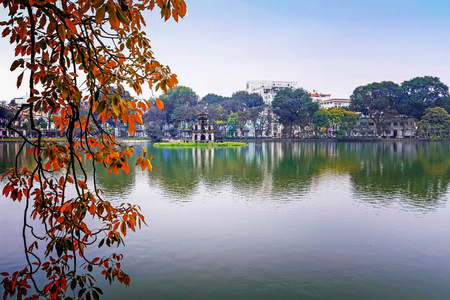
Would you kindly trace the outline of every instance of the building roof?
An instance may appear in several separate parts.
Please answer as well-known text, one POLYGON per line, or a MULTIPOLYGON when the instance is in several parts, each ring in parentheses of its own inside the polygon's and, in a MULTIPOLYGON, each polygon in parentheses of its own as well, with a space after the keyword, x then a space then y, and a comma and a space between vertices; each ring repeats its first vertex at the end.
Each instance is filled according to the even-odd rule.
POLYGON ((338 98, 335 98, 331 99, 323 100, 323 102, 334 101, 348 102, 351 100, 349 99, 338 98))

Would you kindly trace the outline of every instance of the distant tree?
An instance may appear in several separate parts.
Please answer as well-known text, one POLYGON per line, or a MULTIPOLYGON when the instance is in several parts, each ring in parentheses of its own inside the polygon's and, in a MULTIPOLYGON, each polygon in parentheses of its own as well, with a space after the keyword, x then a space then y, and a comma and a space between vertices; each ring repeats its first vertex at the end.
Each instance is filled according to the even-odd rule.
POLYGON ((220 104, 227 98, 216 94, 210 93, 209 93, 201 99, 200 103, 202 104, 209 105, 220 104))
POLYGON ((344 108, 330 108, 329 111, 331 124, 334 129, 337 138, 345 138, 348 132, 353 129, 353 128, 358 122, 360 118, 359 114, 354 112, 348 111, 344 108))
POLYGON ((291 138, 295 125, 302 127, 311 122, 315 112, 319 109, 319 105, 311 101, 310 94, 305 90, 301 88, 296 90, 284 89, 279 91, 272 102, 272 107, 274 114, 278 117, 279 121, 285 128, 291 138))
POLYGON ((183 86, 176 86, 166 94, 161 96, 160 98, 164 104, 164 109, 166 113, 166 119, 167 123, 172 124, 172 123, 177 124, 181 121, 192 118, 191 112, 193 107, 197 106, 199 97, 191 88, 183 86))
POLYGON ((226 121, 227 119, 227 113, 225 109, 219 104, 211 104, 213 105, 208 105, 205 110, 206 113, 208 113, 210 119, 214 121, 226 121))
POLYGON ((319 135, 324 133, 325 131, 328 135, 329 134, 328 129, 330 126, 331 121, 330 118, 330 114, 328 110, 322 107, 321 106, 314 114, 314 126, 316 131, 319 135))
POLYGON ((436 99, 435 105, 436 107, 440 107, 445 109, 446 111, 450 113, 450 96, 445 96, 447 97, 442 97, 437 100, 436 99))
POLYGON ((232 94, 232 97, 228 98, 224 98, 222 102, 220 102, 224 109, 229 113, 234 113, 247 110, 251 108, 262 106, 265 104, 261 96, 255 93, 251 94, 245 91, 239 91, 232 94))
POLYGON ((399 85, 393 82, 387 81, 379 83, 375 82, 364 86, 357 87, 354 91, 350 98, 351 102, 350 109, 354 111, 362 113, 362 115, 371 119, 375 124, 377 132, 380 133, 382 124, 389 121, 390 118, 394 116, 398 116, 398 111, 400 106, 400 102, 402 91, 399 85))
POLYGON ((228 117, 227 122, 226 129, 227 127, 226 132, 227 136, 235 136, 235 134, 238 124, 238 120, 237 122, 238 117, 238 113, 231 113, 228 117))
POLYGON ((313 130, 314 113, 319 109, 319 105, 317 102, 313 102, 309 95, 305 95, 300 98, 301 104, 301 108, 294 124, 299 127, 300 132, 303 132, 303 137, 308 137, 312 134, 313 130))
POLYGON ((155 122, 161 124, 165 122, 166 120, 166 113, 162 110, 158 109, 153 103, 155 102, 155 99, 151 99, 148 101, 152 104, 148 110, 146 111, 142 117, 144 123, 155 122))
POLYGON ((449 137, 450 129, 450 116, 448 112, 444 109, 440 107, 435 107, 433 108, 427 108, 424 115, 421 120, 417 123, 419 136, 429 138, 434 140, 441 139, 449 137))
POLYGON ((424 115, 426 109, 434 107, 438 105, 442 105, 447 108, 450 106, 448 104, 449 90, 448 86, 441 82, 438 77, 425 76, 423 77, 417 77, 402 83, 401 88, 403 93, 401 109, 401 113, 419 119, 424 115))
POLYGON ((315 112, 314 117, 314 124, 317 131, 321 132, 326 132, 328 137, 335 133, 337 138, 344 138, 349 131, 358 123, 360 117, 357 113, 349 111, 344 108, 333 108, 327 109, 321 108, 315 112))
MULTIPOLYGON (((166 113, 155 106, 157 105, 152 105, 144 114, 142 117, 144 125, 146 135, 154 141, 158 142, 162 140, 163 136, 162 126, 166 121, 166 113)), ((149 102, 154 103, 156 99, 150 99, 149 102)))
POLYGON ((204 111, 205 109, 201 107, 201 105, 194 104, 191 104, 187 105, 178 105, 173 109, 171 114, 170 115, 171 124, 177 126, 183 121, 188 121, 196 119, 200 111, 204 111))
POLYGON ((161 128, 160 124, 159 124, 155 122, 151 122, 146 125, 145 130, 146 135, 156 142, 160 142, 162 140, 163 136, 163 132, 161 128))
POLYGON ((239 91, 234 93, 233 92, 231 99, 236 102, 239 103, 243 104, 243 107, 247 108, 251 108, 261 106, 265 105, 264 104, 263 98, 258 94, 254 93, 251 94, 245 91, 239 91))
POLYGON ((273 112, 270 106, 266 109, 263 109, 256 120, 255 119, 256 129, 256 133, 258 133, 261 135, 265 134, 264 135, 268 137, 272 136, 272 127, 274 119, 273 118, 273 112))
POLYGON ((232 98, 225 98, 224 101, 221 102, 221 106, 226 110, 228 114, 235 113, 243 110, 246 108, 245 104, 232 98))

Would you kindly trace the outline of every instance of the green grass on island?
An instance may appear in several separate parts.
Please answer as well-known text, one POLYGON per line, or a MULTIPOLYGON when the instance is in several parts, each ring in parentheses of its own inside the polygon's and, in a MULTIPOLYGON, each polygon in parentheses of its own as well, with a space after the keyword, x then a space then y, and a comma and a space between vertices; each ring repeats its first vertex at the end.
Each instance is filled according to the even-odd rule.
POLYGON ((157 143, 154 143, 154 146, 159 147, 246 147, 248 143, 238 142, 223 142, 205 143, 185 142, 161 142, 157 143))

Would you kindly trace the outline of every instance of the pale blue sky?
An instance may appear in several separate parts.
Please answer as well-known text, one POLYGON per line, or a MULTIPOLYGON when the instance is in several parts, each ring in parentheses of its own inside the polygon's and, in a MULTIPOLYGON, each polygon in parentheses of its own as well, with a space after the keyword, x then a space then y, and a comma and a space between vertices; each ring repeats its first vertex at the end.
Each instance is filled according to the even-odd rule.
MULTIPOLYGON (((443 82, 450 86, 450 1, 438 0, 388 0, 342 1, 320 0, 315 1, 261 0, 187 0, 188 15, 177 24, 173 21, 163 22, 155 12, 147 14, 147 29, 156 56, 162 64, 168 64, 179 77, 180 84, 191 87, 201 96, 213 92, 227 97, 235 91, 244 89, 246 80, 279 80, 298 81, 300 86, 308 90, 331 93, 333 97, 347 98, 357 86, 377 81, 389 80, 399 83, 417 76, 430 75, 440 77, 443 82)), ((0 49, 1 61, 2 99, 8 99, 25 93, 15 89, 15 81, 9 73, 9 67, 12 56, 6 53, 11 50, 2 39, 0 49)))

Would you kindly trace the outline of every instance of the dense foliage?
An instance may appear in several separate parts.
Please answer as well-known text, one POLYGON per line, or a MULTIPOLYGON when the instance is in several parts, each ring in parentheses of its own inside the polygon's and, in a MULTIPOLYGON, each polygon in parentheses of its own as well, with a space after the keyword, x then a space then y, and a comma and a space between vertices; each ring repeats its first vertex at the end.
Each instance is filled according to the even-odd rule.
POLYGON ((400 86, 392 82, 383 82, 379 83, 374 83, 362 86, 356 88, 350 98, 351 100, 351 104, 350 109, 357 111, 370 118, 375 124, 377 131, 380 131, 381 125, 389 120, 389 118, 398 114, 401 92, 400 86))
POLYGON ((419 136, 435 140, 446 138, 449 138, 450 134, 450 115, 445 109, 438 107, 432 108, 427 108, 424 115, 421 120, 417 123, 419 136))
MULTIPOLYGON (((3 194, 15 201, 25 201, 23 232, 26 267, 11 274, 3 272, 4 297, 15 296, 20 300, 32 288, 37 292, 28 298, 69 299, 97 299, 102 292, 95 284, 92 273, 95 269, 109 282, 116 280, 129 286, 130 279, 121 267, 122 254, 93 257, 88 250, 93 246, 120 246, 128 230, 135 230, 145 221, 137 206, 125 203, 117 205, 104 198, 96 183, 96 167, 101 164, 116 175, 121 171, 128 173, 130 168, 128 160, 137 149, 137 164, 143 169, 151 169, 151 157, 145 148, 139 149, 120 144, 103 128, 109 118, 127 124, 129 133, 134 133, 137 124, 142 124, 142 116, 151 105, 148 101, 122 96, 126 86, 141 96, 143 83, 166 92, 178 83, 176 76, 156 60, 150 48, 150 41, 143 30, 145 23, 142 12, 158 7, 164 20, 182 18, 186 12, 184 0, 146 0, 138 2, 129 0, 90 0, 68 1, 45 0, 33 1, 0 0, 9 18, 1 22, 3 33, 15 47, 16 60, 11 64, 11 71, 20 70, 17 80, 18 88, 28 76, 29 100, 17 110, 7 126, 24 139, 17 157, 26 149, 34 161, 31 169, 19 165, 2 175, 5 182, 3 194), (48 114, 67 142, 59 143, 44 140, 34 116, 38 111, 48 114), (24 115, 37 139, 31 140, 15 127, 16 121, 24 115), (84 163, 91 160, 93 175, 85 171, 84 163), (47 279, 37 281, 36 276, 47 279), (87 223, 87 218, 95 220, 87 223)), ((163 103, 156 98, 156 106, 163 109, 163 103)))
POLYGON ((343 108, 335 108, 327 109, 321 108, 314 113, 314 124, 318 133, 323 133, 327 137, 331 137, 344 138, 348 132, 354 128, 357 124, 360 118, 359 114, 347 110, 343 108))
POLYGON ((304 129, 312 124, 314 114, 319 108, 319 104, 312 101, 309 93, 305 90, 300 88, 295 90, 287 89, 282 90, 277 93, 272 103, 272 108, 274 113, 278 118, 279 121, 287 130, 289 137, 293 136, 294 131, 296 126, 297 128, 304 129))
POLYGON ((351 109, 371 118, 379 129, 383 122, 389 118, 398 115, 420 119, 425 113, 425 109, 439 106, 450 110, 450 99, 448 87, 436 77, 425 76, 423 77, 417 77, 404 82, 400 85, 390 82, 373 83, 356 88, 351 96, 351 109))
POLYGON ((419 119, 426 113, 426 109, 438 106, 449 108, 450 99, 449 98, 449 88, 436 77, 426 76, 422 77, 417 77, 402 83, 401 87, 402 91, 402 104, 400 108, 400 112, 406 115, 419 119))

